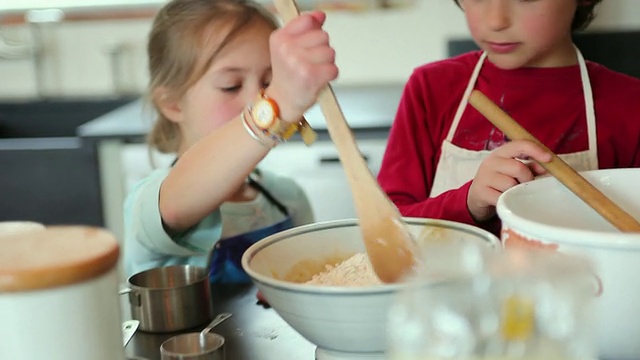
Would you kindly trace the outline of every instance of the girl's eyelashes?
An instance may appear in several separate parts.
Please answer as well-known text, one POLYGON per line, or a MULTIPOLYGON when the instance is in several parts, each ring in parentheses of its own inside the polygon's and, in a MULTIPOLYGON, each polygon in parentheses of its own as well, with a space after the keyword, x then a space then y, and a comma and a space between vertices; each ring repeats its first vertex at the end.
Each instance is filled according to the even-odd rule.
MULTIPOLYGON (((218 88, 221 92, 226 93, 236 93, 241 91, 244 85, 252 86, 252 82, 249 80, 241 80, 233 79, 235 80, 216 82, 218 83, 213 85, 218 88)), ((270 85, 271 81, 270 77, 268 78, 262 78, 260 87, 266 88, 270 85)))
POLYGON ((221 91, 227 93, 232 93, 237 92, 241 89, 241 85, 234 85, 236 86, 222 87, 220 89, 221 91))
POLYGON ((272 72, 270 68, 263 76, 262 79, 263 83, 263 87, 266 88, 269 86, 272 80, 272 72))

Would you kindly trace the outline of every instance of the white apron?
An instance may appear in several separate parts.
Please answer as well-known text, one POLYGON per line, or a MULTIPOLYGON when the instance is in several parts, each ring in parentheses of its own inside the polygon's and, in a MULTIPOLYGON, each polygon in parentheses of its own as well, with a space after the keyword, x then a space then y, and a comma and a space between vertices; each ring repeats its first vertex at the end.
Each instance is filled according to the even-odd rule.
MULTIPOLYGON (((453 122, 447 136, 442 145, 440 158, 436 170, 433 184, 429 197, 435 197, 447 191, 458 188, 474 178, 482 161, 490 154, 491 150, 474 151, 458 147, 451 142, 468 102, 469 97, 474 87, 487 54, 483 53, 476 65, 455 115, 453 122)), ((576 48, 577 55, 581 76, 586 112, 589 148, 585 151, 558 155, 577 171, 594 170, 598 168, 596 128, 594 106, 591 85, 585 61, 580 51, 576 48)))

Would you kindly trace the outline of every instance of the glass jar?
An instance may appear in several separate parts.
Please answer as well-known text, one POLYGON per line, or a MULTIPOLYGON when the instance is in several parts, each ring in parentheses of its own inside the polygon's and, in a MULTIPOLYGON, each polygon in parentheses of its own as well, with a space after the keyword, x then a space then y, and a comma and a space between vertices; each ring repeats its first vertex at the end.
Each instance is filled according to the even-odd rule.
POLYGON ((592 300, 595 293, 592 267, 586 260, 557 252, 514 249, 497 251, 478 247, 472 244, 440 244, 426 249, 422 268, 410 281, 411 286, 399 293, 389 314, 389 358, 395 360, 462 359, 541 359, 551 360, 594 359, 591 312, 592 300))

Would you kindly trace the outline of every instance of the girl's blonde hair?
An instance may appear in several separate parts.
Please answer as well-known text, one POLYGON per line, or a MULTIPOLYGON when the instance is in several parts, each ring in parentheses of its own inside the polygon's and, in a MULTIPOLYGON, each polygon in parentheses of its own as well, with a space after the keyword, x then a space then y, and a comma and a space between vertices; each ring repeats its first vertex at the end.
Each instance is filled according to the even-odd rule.
POLYGON ((263 21, 275 29, 279 26, 273 15, 252 0, 172 0, 162 8, 156 16, 150 33, 147 48, 150 77, 149 92, 150 99, 158 114, 157 119, 148 137, 148 143, 161 152, 170 153, 177 151, 181 140, 178 126, 163 115, 159 105, 167 100, 177 101, 204 75, 219 52, 247 25, 256 21, 263 21), (226 34, 215 49, 208 46, 213 39, 218 40, 222 31, 226 34))

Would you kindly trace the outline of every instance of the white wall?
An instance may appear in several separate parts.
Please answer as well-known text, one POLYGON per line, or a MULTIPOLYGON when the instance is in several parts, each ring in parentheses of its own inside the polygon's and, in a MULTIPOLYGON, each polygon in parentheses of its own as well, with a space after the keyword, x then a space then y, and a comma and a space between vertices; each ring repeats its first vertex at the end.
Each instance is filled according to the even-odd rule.
MULTIPOLYGON (((404 83, 414 66, 446 57, 446 42, 449 38, 467 36, 467 30, 462 12, 448 0, 417 0, 417 5, 411 8, 383 11, 373 11, 361 13, 330 13, 326 26, 337 53, 337 61, 342 71, 337 85, 389 83, 404 83)), ((146 65, 144 45, 151 20, 142 20, 62 23, 45 28, 43 36, 46 42, 43 89, 47 95, 81 96, 99 96, 112 94, 116 91, 111 64, 108 53, 116 45, 127 47, 119 61, 122 71, 120 90, 143 92, 146 82, 146 65)), ((37 96, 34 62, 31 58, 8 60, 0 58, 0 98, 20 98, 37 96)), ((640 29, 640 0, 609 0, 604 2, 593 29, 640 29)), ((19 43, 29 42, 32 34, 27 26, 15 26, 10 28, 0 29, 7 42, 19 43)), ((0 53, 5 48, 0 43, 0 53)))
POLYGON ((640 0, 603 0, 603 2, 599 8, 596 19, 589 29, 591 30, 604 29, 640 29, 640 0))

